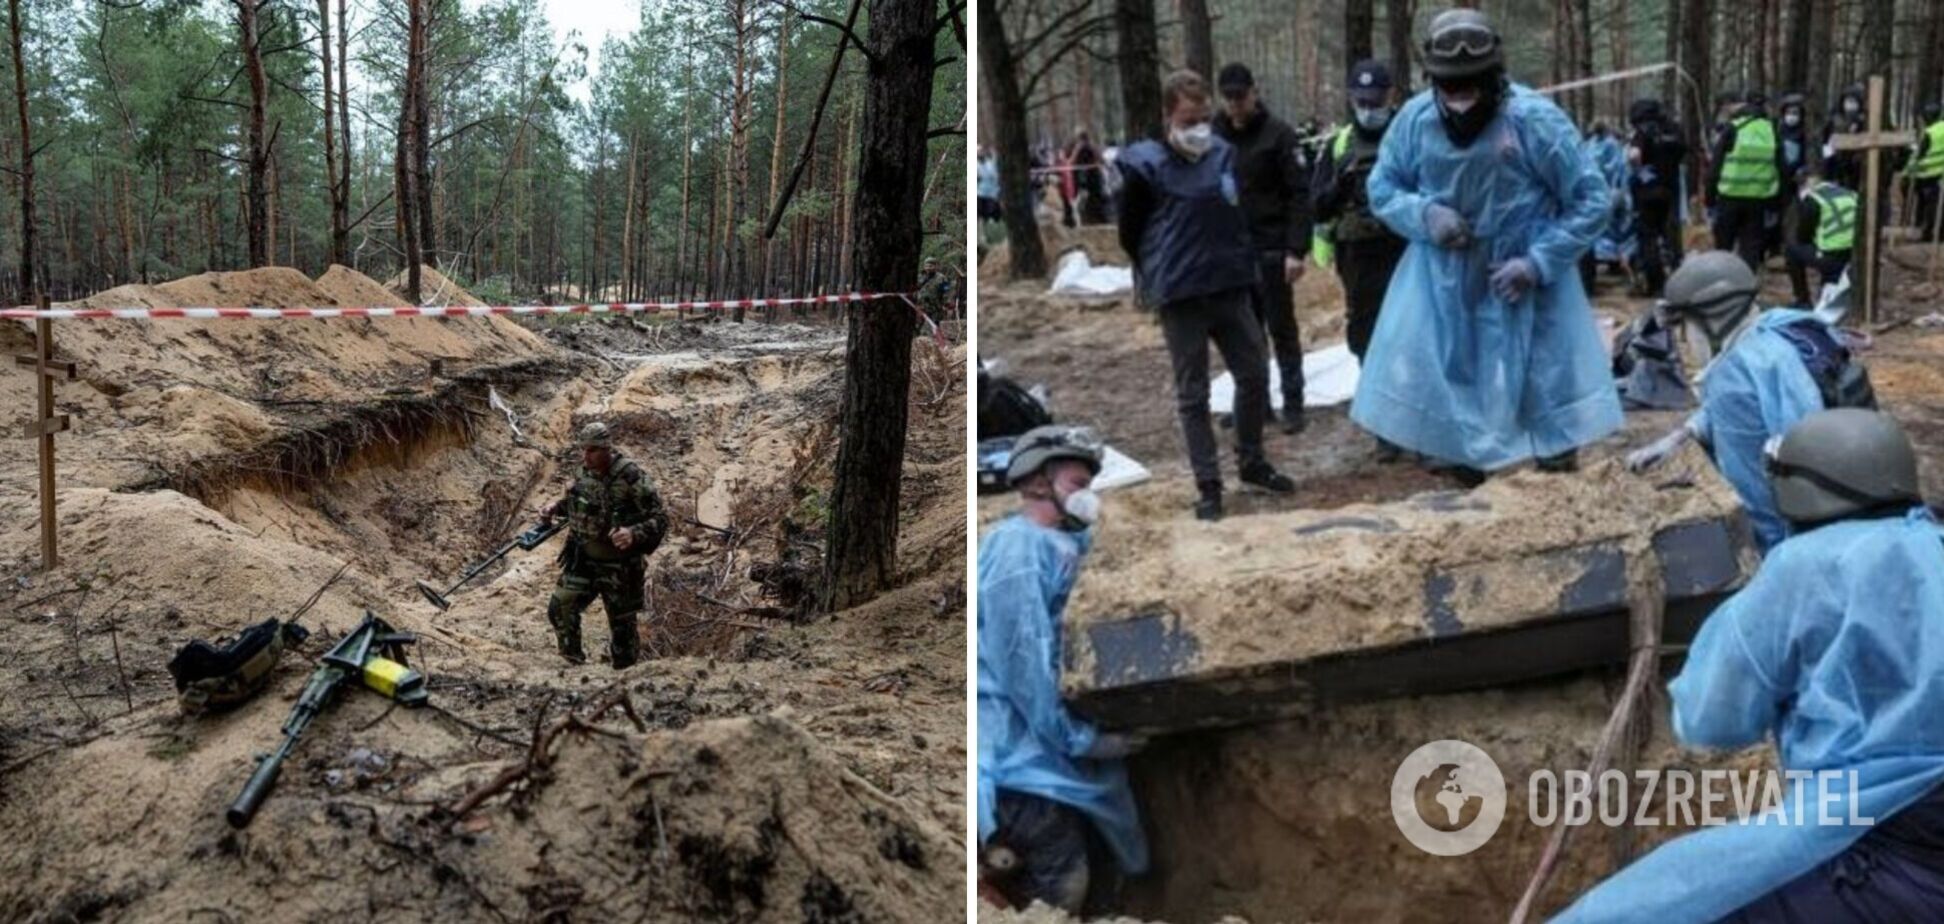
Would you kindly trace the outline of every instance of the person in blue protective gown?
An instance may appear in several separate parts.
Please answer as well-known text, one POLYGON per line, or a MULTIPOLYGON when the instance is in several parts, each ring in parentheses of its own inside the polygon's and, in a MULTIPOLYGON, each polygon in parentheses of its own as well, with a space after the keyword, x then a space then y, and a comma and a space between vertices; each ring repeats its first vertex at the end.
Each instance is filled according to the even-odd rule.
POLYGON ((1598 232, 1590 249, 1581 259, 1580 266, 1583 290, 1593 293, 1600 263, 1625 264, 1634 258, 1634 222, 1629 188, 1630 170, 1626 149, 1603 121, 1594 125, 1583 140, 1582 147, 1588 159, 1600 173, 1608 185, 1610 202, 1607 222, 1598 232))
POLYGON ((1623 418, 1606 353, 1575 266, 1608 219, 1609 185, 1585 156, 1571 121, 1551 101, 1506 81, 1500 38, 1479 11, 1455 8, 1434 18, 1423 51, 1432 88, 1411 99, 1393 119, 1367 187, 1373 213, 1410 244, 1389 288, 1350 414, 1355 422, 1378 437, 1448 466, 1470 485, 1486 473, 1536 457, 1547 470, 1574 470, 1579 447, 1617 430, 1623 418))
POLYGON ((1100 502, 1088 486, 1100 469, 1103 447, 1087 430, 1049 424, 1029 431, 1018 439, 1007 470, 1008 484, 1020 493, 1022 508, 981 536, 978 555, 977 740, 977 805, 982 887, 990 887, 1021 908, 1036 899, 1077 914, 1084 903, 1091 877, 1088 842, 1102 840, 1121 871, 1134 876, 1147 870, 1147 849, 1122 760, 1139 747, 1138 737, 1100 731, 1065 708, 1059 689, 1062 613, 1090 544, 1100 502))
POLYGON ((1595 922, 1923 922, 1944 920, 1944 684, 1944 532, 1921 501, 1914 449, 1893 420, 1875 411, 1838 409, 1813 413, 1772 443, 1767 458, 1778 512, 1791 521, 1794 533, 1771 551, 1752 580, 1705 621, 1671 690, 1674 735, 1687 746, 1738 749, 1773 736, 1783 770, 1855 772, 1855 783, 1818 784, 1783 785, 1780 816, 1700 830, 1668 842, 1588 892, 1556 920, 1576 924, 1595 922))
POLYGON ((1875 408, 1875 398, 1864 367, 1851 356, 1841 332, 1808 312, 1789 309, 1759 310, 1754 301, 1758 290, 1757 278, 1737 256, 1726 251, 1711 251, 1692 256, 1667 283, 1665 299, 1658 308, 1663 325, 1685 325, 1687 335, 1709 359, 1701 375, 1701 408, 1665 436, 1627 456, 1628 467, 1639 473, 1652 469, 1691 439, 1706 446, 1718 470, 1737 492, 1760 548, 1766 551, 1787 536, 1787 525, 1778 511, 1761 463, 1764 444, 1812 412, 1837 407, 1875 408))

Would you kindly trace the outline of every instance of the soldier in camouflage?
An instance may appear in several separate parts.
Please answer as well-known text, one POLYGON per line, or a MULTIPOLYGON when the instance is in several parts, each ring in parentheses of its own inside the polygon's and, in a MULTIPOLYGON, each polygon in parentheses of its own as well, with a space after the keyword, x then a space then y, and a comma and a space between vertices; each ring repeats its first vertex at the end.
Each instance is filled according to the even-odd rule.
POLYGON ((951 275, 942 271, 936 258, 928 258, 923 261, 920 279, 917 289, 918 301, 921 310, 935 322, 946 320, 953 279, 951 275))
POLYGON ((567 496, 546 511, 546 520, 566 517, 570 532, 560 558, 565 567, 549 602, 548 618, 555 631, 561 655, 573 663, 585 663, 581 637, 581 616, 597 595, 602 599, 611 630, 610 655, 615 669, 627 668, 638 659, 639 638, 636 618, 643 605, 645 559, 661 542, 668 528, 667 515, 648 475, 635 463, 614 450, 607 425, 595 421, 581 430, 582 466, 567 496))

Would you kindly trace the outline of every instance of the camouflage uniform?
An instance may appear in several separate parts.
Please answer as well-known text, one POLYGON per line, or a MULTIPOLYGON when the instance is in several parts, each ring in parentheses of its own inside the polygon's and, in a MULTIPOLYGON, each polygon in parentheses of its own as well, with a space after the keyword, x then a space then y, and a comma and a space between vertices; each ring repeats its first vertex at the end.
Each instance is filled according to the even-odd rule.
POLYGON ((548 618, 555 631, 561 655, 577 663, 585 661, 581 636, 581 616, 597 595, 602 599, 611 630, 610 655, 616 670, 633 664, 638 657, 639 637, 636 618, 643 605, 646 556, 659 545, 669 526, 666 513, 649 477, 634 462, 615 452, 605 478, 583 466, 567 496, 548 510, 549 516, 567 517, 570 533, 560 558, 565 566, 549 602, 548 618), (609 542, 608 535, 616 527, 626 527, 635 534, 635 542, 625 552, 609 542))
POLYGON ((944 321, 947 316, 947 301, 952 282, 951 275, 929 266, 922 276, 917 288, 917 300, 922 311, 935 321, 944 321))

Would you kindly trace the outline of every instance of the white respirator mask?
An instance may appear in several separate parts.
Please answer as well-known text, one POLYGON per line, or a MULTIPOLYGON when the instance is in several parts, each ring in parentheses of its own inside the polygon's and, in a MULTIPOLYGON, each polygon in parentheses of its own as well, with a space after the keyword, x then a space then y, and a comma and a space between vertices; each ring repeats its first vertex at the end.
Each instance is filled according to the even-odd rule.
POLYGON ((1064 515, 1063 527, 1074 532, 1080 532, 1092 527, 1098 523, 1101 512, 1101 500, 1098 494, 1090 489, 1080 489, 1057 498, 1059 507, 1064 515))
POLYGON ((1392 116, 1392 111, 1387 107, 1366 108, 1360 107, 1354 107, 1354 116, 1359 126, 1368 131, 1376 131, 1385 127, 1392 116))
POLYGON ((1209 123, 1204 122, 1184 129, 1177 128, 1171 129, 1169 135, 1172 145, 1182 154, 1190 160, 1199 160, 1213 145, 1213 130, 1209 123))

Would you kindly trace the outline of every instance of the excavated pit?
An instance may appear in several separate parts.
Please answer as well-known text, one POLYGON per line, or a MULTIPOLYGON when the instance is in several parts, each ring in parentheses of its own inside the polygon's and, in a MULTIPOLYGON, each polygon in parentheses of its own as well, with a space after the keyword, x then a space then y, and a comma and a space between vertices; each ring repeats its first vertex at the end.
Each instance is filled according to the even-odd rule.
MULTIPOLYGON (((1554 618, 1441 636, 1434 615, 1445 612, 1467 630, 1502 621, 1507 611, 1467 620, 1463 580, 1452 580, 1446 608, 1433 607, 1427 577, 1468 554, 1485 561, 1544 537, 1569 551, 1544 567, 1487 566, 1475 577, 1536 587, 1544 604, 1574 578, 1636 571, 1623 562, 1602 570, 1574 553, 1611 536, 1592 522, 1632 510, 1632 547, 1685 519, 1721 520, 1721 486, 1692 454, 1650 480, 1656 498, 1615 489, 1613 459, 1678 423, 1680 413, 1630 412, 1624 431, 1590 449, 1570 495, 1547 507, 1546 476, 1515 472, 1474 493, 1412 466, 1384 466, 1341 408, 1313 412, 1305 434, 1268 433, 1268 455, 1300 484, 1293 497, 1231 492, 1226 521, 1211 527, 1189 520, 1194 491, 1179 441, 1165 347, 1151 318, 1126 303, 1047 298, 1039 286, 1005 282, 994 273, 981 289, 981 358, 1004 357, 1019 381, 1047 385, 1057 420, 1088 424, 1154 470, 1153 482, 1106 493, 1105 525, 1073 598, 1066 685, 1072 706, 1110 725, 1165 731, 1128 765, 1155 862, 1151 876, 1104 885, 1094 898, 1124 915, 1100 921, 1421 922, 1504 919, 1518 902, 1552 829, 1529 824, 1526 809, 1532 772, 1585 769, 1624 682, 1625 617, 1612 611, 1591 646, 1607 656, 1578 665, 1541 631, 1494 664, 1471 645, 1576 620, 1554 618), (1473 742, 1496 760, 1506 781, 1506 821, 1487 845, 1461 858, 1434 857, 1408 843, 1391 816, 1391 775, 1415 748, 1443 738, 1473 742), (1430 528, 1401 575, 1384 576, 1374 563, 1397 552, 1388 528, 1430 528), (1484 500, 1504 509, 1495 534, 1463 523, 1461 508, 1484 500), (1119 661, 1102 674, 1095 629, 1119 637, 1119 661), (1504 492, 1538 490, 1521 502, 1504 492)), ((1941 496, 1944 469, 1930 461, 1944 451, 1944 334, 1908 324, 1935 300, 1918 278, 1893 274, 1870 362, 1880 398, 1919 444, 1926 495, 1941 496)), ((1683 828, 1578 828, 1537 914, 1542 919, 1624 864, 1683 828)), ((1684 750, 1670 740, 1663 694, 1644 707, 1654 726, 1631 760, 1631 768, 1751 771, 1773 765, 1769 748, 1725 754, 1684 750)), ((1307 348, 1340 336, 1342 301, 1331 274, 1309 273, 1295 293, 1307 348)), ((1667 614, 1672 644, 1752 567, 1738 529, 1730 543, 1738 574, 1667 614)), ((1645 305, 1606 282, 1594 303, 1601 314, 1623 319, 1645 305)), ((986 907, 981 921, 1078 921, 1045 909, 1003 912, 986 907)), ((983 497, 978 510, 987 524, 1012 506, 1009 497, 983 497)), ((1421 817, 1443 817, 1420 788, 1421 817)), ((1766 280, 1772 296, 1788 291, 1779 271, 1766 280)), ((1678 650, 1661 664, 1667 679, 1680 669, 1678 650)))
MULTIPOLYGON (((842 330, 827 327, 585 321, 530 329, 495 318, 384 322, 173 322, 57 326, 57 350, 82 362, 84 381, 59 395, 77 430, 61 437, 62 568, 37 575, 31 444, 0 445, 1 590, 0 668, 0 826, 21 834, 0 850, 0 919, 312 918, 343 913, 346 889, 403 920, 706 916, 755 920, 941 919, 962 905, 963 629, 962 387, 944 404, 914 407, 904 482, 898 588, 869 604, 814 623, 799 619, 817 571, 843 369, 842 330), (669 538, 650 560, 642 663, 620 675, 601 662, 609 633, 598 603, 584 618, 591 665, 561 662, 544 615, 561 540, 509 556, 435 610, 413 587, 423 577, 442 587, 558 497, 578 460, 573 434, 590 419, 610 421, 618 444, 654 478, 672 517, 669 538), (431 676, 432 707, 405 711, 355 689, 314 724, 252 827, 231 833, 220 816, 257 754, 270 748, 312 661, 369 608, 420 638, 413 660, 431 676), (317 635, 284 661, 268 692, 230 714, 179 718, 164 664, 177 645, 298 612, 317 635), (458 820, 438 813, 528 754, 532 733, 612 690, 626 692, 646 731, 606 715, 562 736, 551 770, 458 820)), ((397 304, 377 283, 337 268, 314 283, 285 269, 226 274, 95 297, 94 304, 397 304)), ((20 377, 6 377, 0 394, 26 407, 20 377)), ((4 346, 26 338, 11 324, 0 326, 4 346)))

